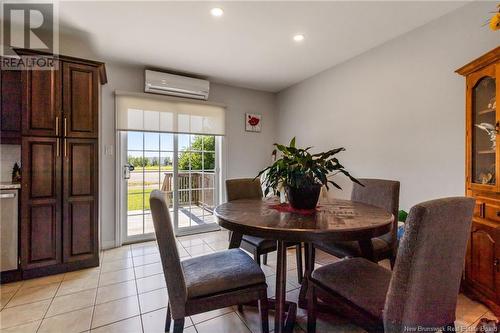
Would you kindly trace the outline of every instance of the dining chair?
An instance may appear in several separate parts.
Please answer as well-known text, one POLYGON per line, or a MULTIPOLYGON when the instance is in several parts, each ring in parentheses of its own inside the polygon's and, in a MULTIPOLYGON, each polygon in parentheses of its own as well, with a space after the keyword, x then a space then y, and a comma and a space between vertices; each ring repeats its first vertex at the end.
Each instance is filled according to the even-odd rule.
MULTIPOLYGON (((391 231, 381 236, 372 239, 373 249, 373 258, 366 258, 377 262, 386 259, 390 259, 391 267, 393 267, 396 256, 398 243, 397 238, 397 233, 398 223, 397 219, 399 207, 399 198, 400 182, 398 181, 379 179, 359 179, 362 185, 354 183, 351 195, 351 200, 357 202, 368 204, 382 208, 393 214, 395 218, 391 231)), ((357 241, 341 241, 339 242, 318 242, 314 243, 314 247, 340 258, 347 257, 363 257, 360 245, 357 241)))
POLYGON ((185 317, 234 305, 258 301, 261 325, 261 331, 265 333, 269 332, 267 287, 265 276, 258 264, 241 249, 232 249, 192 258, 180 261, 172 225, 165 192, 155 190, 150 193, 150 204, 155 232, 167 287, 168 299, 165 332, 169 332, 172 318, 174 322, 173 327, 173 333, 183 332, 185 317))
POLYGON ((454 332, 455 311, 474 206, 474 198, 454 197, 428 201, 415 205, 410 211, 393 272, 377 264, 363 258, 349 258, 315 269, 308 279, 307 303, 308 307, 308 332, 316 332, 316 305, 318 297, 334 308, 336 312, 350 319, 356 324, 371 332, 411 332, 443 330, 447 332, 454 332))
MULTIPOLYGON (((227 202, 240 199, 263 199, 263 194, 260 179, 246 178, 241 179, 230 179, 226 180, 227 202)), ((277 245, 276 241, 248 235, 243 235, 240 247, 253 254, 255 260, 260 266, 260 256, 263 255, 263 262, 265 266, 267 263, 267 254, 277 250, 277 245)), ((302 283, 303 276, 302 257, 302 248, 301 243, 291 243, 287 245, 296 246, 297 274, 298 283, 302 283)))

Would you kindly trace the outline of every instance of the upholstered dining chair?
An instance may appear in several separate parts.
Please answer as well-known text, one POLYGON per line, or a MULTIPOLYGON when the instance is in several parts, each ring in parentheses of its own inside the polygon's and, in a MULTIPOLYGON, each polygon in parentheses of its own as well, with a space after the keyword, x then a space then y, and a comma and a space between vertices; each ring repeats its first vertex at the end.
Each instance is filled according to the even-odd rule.
POLYGON ((335 311, 350 319, 355 323, 369 331, 380 332, 414 332, 441 329, 447 332, 454 331, 455 311, 474 206, 474 198, 455 197, 429 201, 418 204, 411 209, 405 226, 406 230, 401 242, 393 272, 363 258, 350 258, 315 269, 309 278, 308 297, 308 332, 315 332, 316 322, 316 301, 318 297, 334 307, 335 311))
MULTIPOLYGON (((241 179, 230 179, 226 180, 227 202, 240 199, 262 199, 263 195, 262 188, 259 179, 247 178, 243 178, 241 179)), ((277 250, 277 244, 275 240, 268 240, 263 238, 247 235, 243 235, 240 247, 253 254, 255 260, 260 266, 260 256, 263 255, 263 263, 267 265, 267 254, 277 250)), ((303 274, 302 261, 302 250, 301 243, 291 243, 290 245, 296 247, 296 256, 297 264, 298 282, 302 283, 303 274)))
MULTIPOLYGON (((390 259, 392 268, 396 257, 397 247, 397 237, 399 201, 400 182, 398 181, 379 179, 358 179, 364 186, 354 183, 351 195, 351 200, 357 202, 368 204, 382 208, 393 214, 395 218, 392 228, 390 232, 381 236, 372 239, 373 249, 373 261, 377 262, 384 259, 390 259)), ((324 242, 320 242, 313 244, 316 248, 340 258, 345 257, 359 257, 363 256, 359 243, 355 241, 346 241, 344 242, 334 242, 330 243, 324 242)))
POLYGON ((261 324, 261 331, 265 333, 269 332, 267 286, 264 274, 260 267, 242 249, 233 249, 214 253, 180 261, 166 198, 166 193, 155 189, 150 196, 150 204, 154 226, 169 297, 166 317, 165 332, 169 332, 172 319, 174 320, 173 333, 179 333, 183 331, 185 317, 196 314, 239 304, 258 301, 261 324))

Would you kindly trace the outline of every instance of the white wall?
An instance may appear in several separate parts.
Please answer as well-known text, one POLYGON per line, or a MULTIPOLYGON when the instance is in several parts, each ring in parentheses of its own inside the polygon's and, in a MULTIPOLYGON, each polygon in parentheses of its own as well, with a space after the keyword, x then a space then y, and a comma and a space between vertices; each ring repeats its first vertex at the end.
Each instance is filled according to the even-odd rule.
POLYGON ((226 163, 226 178, 255 177, 259 171, 267 166, 271 161, 272 145, 275 141, 276 121, 275 98, 275 94, 252 90, 239 88, 218 84, 212 84, 209 100, 222 103, 227 106, 226 121, 226 135, 224 139, 226 163), (245 113, 257 113, 262 115, 262 131, 259 133, 245 131, 245 113))
MULTIPOLYGON (((400 207, 406 209, 418 202, 438 197, 464 194, 465 82, 454 70, 499 45, 500 34, 483 27, 485 20, 495 4, 491 2, 470 4, 433 22, 278 93, 278 137, 281 142, 287 142, 296 135, 298 144, 304 146, 314 145, 317 151, 342 146, 348 150, 339 156, 341 161, 352 174, 358 177, 376 177, 401 180, 400 207)), ((347 197, 350 193, 351 184, 338 176, 344 188, 343 192, 336 191, 330 194, 337 197, 347 197)))
POLYGON ((0 182, 7 183, 12 183, 12 171, 15 163, 18 163, 19 167, 21 164, 21 145, 0 144, 0 182))

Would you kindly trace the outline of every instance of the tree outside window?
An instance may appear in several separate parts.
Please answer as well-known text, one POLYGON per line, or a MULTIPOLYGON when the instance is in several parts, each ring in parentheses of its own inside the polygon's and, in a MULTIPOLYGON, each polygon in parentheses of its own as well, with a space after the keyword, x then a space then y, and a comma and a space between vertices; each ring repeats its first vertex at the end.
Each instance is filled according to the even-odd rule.
POLYGON ((180 154, 178 162, 179 170, 213 170, 215 167, 215 154, 211 153, 207 153, 203 154, 199 152, 215 152, 215 137, 211 136, 194 136, 191 146, 189 151, 184 151, 180 154))

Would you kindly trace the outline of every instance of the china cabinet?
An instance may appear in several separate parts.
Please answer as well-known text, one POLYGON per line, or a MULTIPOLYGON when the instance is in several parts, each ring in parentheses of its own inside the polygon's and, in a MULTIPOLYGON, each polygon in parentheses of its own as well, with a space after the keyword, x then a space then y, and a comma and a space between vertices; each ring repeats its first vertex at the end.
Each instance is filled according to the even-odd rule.
POLYGON ((500 181, 498 177, 500 172, 500 110, 497 105, 497 97, 500 92, 500 82, 496 79, 500 78, 500 46, 461 68, 455 72, 466 77, 466 166, 465 171, 466 195, 476 198, 476 204, 467 252, 464 277, 462 286, 465 293, 489 306, 496 315, 500 315, 500 181))

